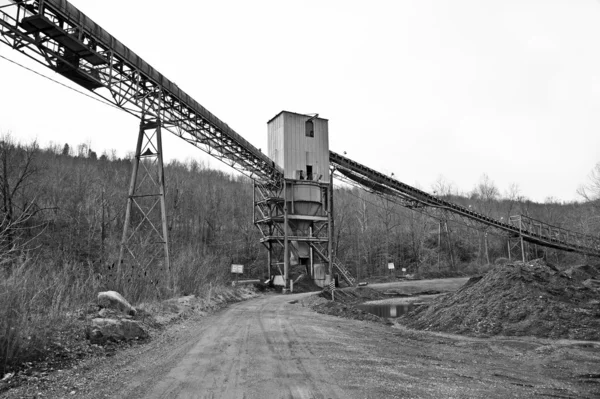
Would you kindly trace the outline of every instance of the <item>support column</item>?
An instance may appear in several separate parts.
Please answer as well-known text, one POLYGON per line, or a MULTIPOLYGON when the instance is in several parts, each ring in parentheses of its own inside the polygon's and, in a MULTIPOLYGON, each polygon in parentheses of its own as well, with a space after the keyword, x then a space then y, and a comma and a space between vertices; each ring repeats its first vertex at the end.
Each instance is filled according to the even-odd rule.
POLYGON ((442 222, 440 219, 438 226, 438 250, 437 263, 438 273, 440 270, 441 250, 442 250, 441 245, 441 238, 442 226, 442 222))
MULTIPOLYGON (((312 246, 309 246, 309 268, 308 273, 310 277, 310 278, 314 278, 314 255, 312 246)), ((309 234, 310 238, 313 238, 313 229, 312 224, 309 228, 309 234)))
POLYGON ((132 204, 133 204, 139 165, 142 144, 144 136, 144 132, 142 126, 144 121, 141 121, 139 129, 135 155, 132 167, 132 172, 128 194, 124 224, 117 269, 118 277, 117 275, 119 286, 122 273, 122 265, 124 260, 126 245, 129 239, 129 228, 131 217, 132 204))
POLYGON ((126 261, 127 257, 132 261, 126 271, 132 274, 131 279, 146 277, 156 285, 160 281, 164 281, 165 286, 171 288, 169 243, 168 238, 168 228, 166 210, 164 173, 162 151, 161 123, 159 119, 143 117, 141 121, 133 164, 128 196, 117 270, 119 289, 122 289, 126 261), (151 268, 154 260, 163 257, 164 275, 151 268))
POLYGON ((456 268, 455 264, 453 251, 452 247, 452 243, 450 235, 450 231, 449 229, 447 220, 445 220, 445 227, 447 235, 447 240, 449 248, 450 258, 452 270, 455 270, 456 268))
POLYGON ((522 233, 523 226, 523 222, 520 217, 519 220, 519 238, 521 246, 522 261, 524 262, 526 261, 525 250, 525 246, 522 233))
POLYGON ((488 235, 486 231, 484 234, 484 245, 486 257, 487 266, 488 265, 490 264, 489 256, 488 241, 488 235))
POLYGON ((268 255, 267 253, 268 259, 267 268, 268 274, 267 278, 270 279, 271 277, 271 272, 272 254, 272 244, 269 240, 268 245, 268 255))
POLYGON ((328 208, 328 244, 328 251, 329 263, 328 267, 329 271, 330 279, 334 279, 333 272, 333 264, 334 260, 333 253, 333 191, 333 173, 330 173, 330 178, 328 192, 328 202, 327 200, 328 208))
POLYGON ((168 224, 166 208, 166 195, 164 173, 164 169, 162 145, 162 132, 160 120, 157 121, 158 125, 156 129, 156 135, 158 171, 158 184, 160 200, 163 245, 164 257, 164 266, 167 280, 166 281, 167 287, 171 288, 171 276, 170 259, 168 233, 168 224))
POLYGON ((283 194, 284 202, 283 206, 284 214, 284 223, 283 227, 284 231, 284 282, 286 289, 288 285, 289 271, 289 250, 288 227, 288 206, 287 204, 288 202, 287 183, 284 179, 283 188, 283 194))

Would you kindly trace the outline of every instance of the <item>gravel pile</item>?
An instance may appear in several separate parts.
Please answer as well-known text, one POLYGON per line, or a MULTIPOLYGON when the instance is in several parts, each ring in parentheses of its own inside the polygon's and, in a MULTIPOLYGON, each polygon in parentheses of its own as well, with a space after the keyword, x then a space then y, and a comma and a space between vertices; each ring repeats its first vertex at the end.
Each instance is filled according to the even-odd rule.
POLYGON ((589 340, 600 340, 600 290, 597 278, 600 276, 600 269, 596 266, 586 265, 573 267, 563 272, 547 265, 541 259, 526 263, 518 262, 497 267, 480 277, 472 278, 456 292, 438 297, 428 304, 418 307, 399 319, 400 323, 412 328, 472 335, 484 335, 530 336, 589 340))

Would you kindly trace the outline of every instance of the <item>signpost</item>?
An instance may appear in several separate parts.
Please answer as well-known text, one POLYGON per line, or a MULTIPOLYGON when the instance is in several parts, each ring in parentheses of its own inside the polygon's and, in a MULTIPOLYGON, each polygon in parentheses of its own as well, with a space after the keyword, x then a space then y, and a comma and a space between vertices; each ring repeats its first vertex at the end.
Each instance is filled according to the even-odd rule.
POLYGON ((393 262, 389 262, 388 265, 388 269, 390 270, 390 274, 391 276, 394 272, 395 266, 393 262))
POLYGON ((232 264, 231 267, 231 273, 238 274, 243 274, 243 270, 244 266, 239 264, 232 264))
POLYGON ((243 270, 244 266, 240 264, 232 264, 231 267, 231 273, 235 274, 236 276, 236 286, 237 284, 239 275, 242 274, 243 274, 243 270))

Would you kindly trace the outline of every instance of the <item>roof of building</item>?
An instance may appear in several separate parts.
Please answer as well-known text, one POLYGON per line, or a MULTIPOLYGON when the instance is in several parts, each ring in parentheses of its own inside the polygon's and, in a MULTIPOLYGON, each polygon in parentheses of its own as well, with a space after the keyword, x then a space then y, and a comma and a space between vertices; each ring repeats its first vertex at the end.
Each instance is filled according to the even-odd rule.
MULTIPOLYGON (((310 118, 314 116, 310 114, 304 114, 293 112, 283 110, 281 111, 269 120, 266 122, 269 123, 275 119, 282 114, 286 113, 300 116, 304 116, 310 118)), ((325 120, 323 121, 328 121, 328 119, 317 117, 313 119, 325 120)))

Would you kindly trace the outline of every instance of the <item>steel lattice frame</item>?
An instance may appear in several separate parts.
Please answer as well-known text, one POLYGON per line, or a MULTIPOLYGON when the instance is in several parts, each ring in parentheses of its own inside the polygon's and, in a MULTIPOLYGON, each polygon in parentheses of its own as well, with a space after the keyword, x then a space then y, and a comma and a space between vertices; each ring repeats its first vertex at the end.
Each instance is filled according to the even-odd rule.
POLYGON ((170 285, 170 264, 168 230, 166 215, 166 205, 162 148, 162 135, 160 122, 156 120, 142 120, 140 126, 127 202, 121 245, 118 262, 118 278, 122 277, 123 265, 127 265, 126 258, 130 258, 142 271, 146 272, 155 260, 162 256, 164 257, 163 269, 167 278, 166 285, 170 285))
MULTIPOLYGON (((274 248, 285 248, 288 242, 288 250, 298 255, 294 247, 289 242, 294 241, 307 242, 312 248, 317 242, 326 245, 330 239, 328 220, 314 220, 314 227, 312 231, 301 232, 302 236, 293 236, 289 234, 289 229, 285 228, 288 218, 293 217, 286 207, 286 187, 294 185, 294 180, 286 179, 283 185, 274 184, 270 182, 254 181, 254 223, 258 228, 261 234, 260 242, 269 250, 269 268, 274 259, 278 263, 285 263, 286 259, 285 249, 282 253, 276 253, 274 248)), ((320 186, 324 196, 329 194, 329 184, 314 182, 314 184, 320 186)), ((325 262, 329 262, 328 251, 316 252, 325 262)), ((307 180, 302 183, 308 184, 307 180)))
MULTIPOLYGON (((254 222, 261 233, 261 243, 267 248, 269 257, 269 272, 274 259, 276 265, 286 264, 286 247, 288 252, 293 252, 298 256, 296 249, 288 243, 295 241, 307 243, 315 254, 323 261, 339 271, 342 276, 351 286, 356 282, 349 272, 332 254, 332 215, 331 204, 332 198, 331 185, 328 183, 310 182, 306 180, 285 179, 283 186, 270 183, 254 181, 254 222), (305 184, 313 184, 320 187, 322 198, 326 198, 326 209, 327 217, 314 219, 312 223, 311 231, 302 231, 300 236, 291 236, 286 228, 289 219, 294 217, 293 212, 289 212, 286 206, 285 189, 297 183, 305 184)), ((284 271, 279 270, 282 275, 288 277, 285 272, 287 269, 284 265, 284 271)))
POLYGON ((370 191, 396 202, 405 207, 421 212, 439 220, 453 221, 475 229, 510 238, 522 237, 524 241, 552 248, 594 256, 600 256, 600 238, 582 234, 553 226, 521 215, 511 217, 507 223, 495 219, 434 196, 403 183, 340 155, 330 151, 330 161, 340 175, 356 184, 370 191))
MULTIPOLYGON (((159 120, 162 127, 250 178, 266 182, 274 187, 283 185, 283 174, 274 162, 193 99, 142 59, 65 0, 0 0, 0 41, 96 94, 111 104, 141 119, 147 117, 159 120)), ((522 216, 505 223, 444 200, 407 185, 330 151, 330 161, 342 174, 365 188, 393 198, 408 208, 419 210, 446 220, 456 220, 483 230, 495 231, 510 237, 521 237, 526 241, 554 248, 600 257, 600 239, 554 227, 522 216)))
POLYGON ((141 119, 145 114, 159 118, 165 129, 252 179, 279 181, 282 176, 281 170, 269 158, 199 104, 177 86, 155 70, 143 60, 65 0, 27 0, 19 2, 0 0, 0 41, 66 77, 96 94, 105 100, 141 119))

